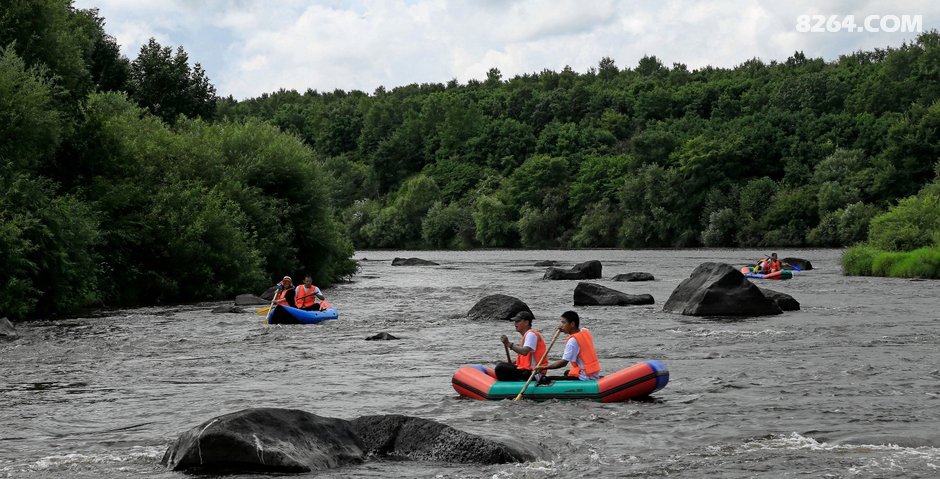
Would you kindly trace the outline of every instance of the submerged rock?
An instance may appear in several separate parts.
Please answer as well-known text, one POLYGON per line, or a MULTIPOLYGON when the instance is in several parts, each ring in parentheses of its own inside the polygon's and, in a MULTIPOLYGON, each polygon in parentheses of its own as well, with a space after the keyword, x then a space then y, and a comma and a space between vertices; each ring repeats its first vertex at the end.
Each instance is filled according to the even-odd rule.
POLYGON ((266 305, 270 303, 271 298, 265 299, 256 295, 252 294, 241 294, 236 296, 235 301, 235 306, 266 305))
POLYGON ((554 261, 549 260, 545 260, 543 261, 539 261, 534 264, 535 267, 548 267, 555 266, 557 263, 554 261))
POLYGON ((441 462, 490 464, 529 461, 539 457, 534 446, 506 444, 464 432, 430 420, 398 415, 364 416, 350 421, 320 416, 296 409, 254 408, 231 413, 212 419, 181 434, 168 448, 161 463, 172 470, 192 473, 217 474, 260 472, 265 473, 291 473, 320 471, 364 462, 372 456, 441 462))
POLYGON ((693 316, 754 316, 782 314, 781 308, 763 294, 759 288, 745 278, 742 273, 728 264, 707 262, 697 266, 690 276, 679 284, 665 304, 663 310, 693 316))
POLYGON ((600 261, 594 260, 574 265, 570 270, 565 270, 553 267, 549 268, 544 274, 543 279, 550 280, 572 280, 595 279, 601 278, 602 272, 602 265, 600 261))
POLYGON ((797 267, 804 271, 812 270, 813 268, 812 263, 808 260, 792 257, 788 257, 781 260, 781 261, 797 267))
POLYGON ((779 306, 782 311, 791 311, 800 310, 800 303, 794 299, 791 295, 764 288, 760 288, 763 294, 779 306))
POLYGON ((510 320, 517 313, 523 311, 531 313, 531 310, 526 303, 514 297, 502 294, 493 294, 485 297, 478 301, 470 310, 467 314, 467 317, 472 320, 510 320))
POLYGON ((398 340, 399 338, 392 335, 386 332, 381 332, 377 334, 364 339, 368 341, 371 340, 398 340))
POLYGON ((0 318, 0 340, 5 339, 15 339, 19 336, 12 323, 5 317, 0 318))
POLYGON ((246 312, 241 308, 236 306, 223 305, 225 306, 220 306, 215 308, 211 310, 211 313, 219 314, 226 313, 230 313, 234 314, 238 313, 242 313, 246 312))
POLYGON ((621 292, 616 290, 592 283, 588 283, 580 282, 574 290, 574 306, 603 305, 611 305, 618 306, 654 304, 654 299, 650 294, 633 295, 621 292))
POLYGON ((530 461, 538 458, 533 452, 464 432, 434 421, 421 418, 398 415, 361 416, 351 421, 353 428, 359 436, 367 453, 398 459, 403 459, 457 463, 497 464, 530 461))
POLYGON ((638 281, 654 281, 654 277, 651 273, 643 272, 630 272, 632 273, 618 274, 611 279, 614 281, 631 282, 638 281))
POLYGON ((392 266, 435 266, 440 264, 435 262, 418 258, 401 258, 395 257, 392 262, 392 266))

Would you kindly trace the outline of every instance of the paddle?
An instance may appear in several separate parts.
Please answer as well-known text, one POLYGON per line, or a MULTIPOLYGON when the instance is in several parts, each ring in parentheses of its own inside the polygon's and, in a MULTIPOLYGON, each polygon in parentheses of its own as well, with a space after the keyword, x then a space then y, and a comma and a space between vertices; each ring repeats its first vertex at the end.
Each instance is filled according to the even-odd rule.
POLYGON ((547 357, 551 349, 561 332, 560 328, 556 332, 551 342, 542 357, 537 361, 536 365, 536 369, 533 370, 528 379, 519 393, 515 398, 514 401, 517 401, 521 399, 527 387, 534 377, 538 369, 538 368, 547 357))
POLYGON ((506 352, 507 362, 508 363, 512 364, 512 361, 510 356, 509 349, 508 345, 504 344, 505 352, 506 352))
POLYGON ((269 305, 268 307, 264 307, 257 310, 256 309, 256 314, 259 315, 263 315, 268 313, 268 312, 271 308, 269 305))
MULTIPOLYGON (((280 289, 276 289, 274 293, 272 300, 266 311, 267 315, 265 319, 265 323, 269 323, 270 316, 275 304, 275 302, 277 298, 280 291, 280 289)), ((258 314, 265 314, 260 312, 260 309, 258 314)))

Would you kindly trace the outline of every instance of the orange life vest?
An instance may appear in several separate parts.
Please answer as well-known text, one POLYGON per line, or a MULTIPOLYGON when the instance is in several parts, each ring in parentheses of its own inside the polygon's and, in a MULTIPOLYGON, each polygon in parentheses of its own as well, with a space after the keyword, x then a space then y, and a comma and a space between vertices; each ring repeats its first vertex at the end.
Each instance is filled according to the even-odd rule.
POLYGON ((769 271, 772 272, 781 270, 781 263, 779 260, 775 261, 771 259, 772 260, 768 260, 769 267, 769 271))
POLYGON ((548 365, 547 357, 544 357, 547 349, 542 335, 537 330, 531 329, 526 332, 532 331, 536 335, 537 339, 536 349, 524 355, 517 355, 516 368, 522 370, 532 370, 533 356, 535 361, 542 359, 542 362, 537 365, 548 365))
MULTIPOLYGON (((578 357, 584 365, 584 370, 587 375, 599 374, 601 368, 595 350, 592 336, 587 329, 582 328, 579 332, 573 334, 568 337, 567 341, 576 340, 579 347, 578 357)), ((579 377, 581 369, 576 361, 572 361, 572 366, 569 372, 569 376, 579 377)))
POLYGON ((295 290, 295 298, 294 298, 296 307, 301 309, 312 306, 316 303, 316 296, 314 292, 316 291, 316 286, 312 285, 310 289, 306 289, 304 284, 298 285, 295 290))
MULTIPOLYGON (((279 291, 275 295, 275 303, 282 305, 289 306, 286 298, 286 294, 289 288, 285 288, 279 291)), ((283 286, 283 281, 278 283, 278 284, 283 286)))

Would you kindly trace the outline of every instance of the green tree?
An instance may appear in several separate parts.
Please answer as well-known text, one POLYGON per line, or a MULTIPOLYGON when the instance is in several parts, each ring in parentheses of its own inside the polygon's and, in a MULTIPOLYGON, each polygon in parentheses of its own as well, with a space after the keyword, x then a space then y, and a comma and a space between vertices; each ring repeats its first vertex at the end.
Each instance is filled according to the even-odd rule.
POLYGON ((189 57, 181 45, 175 52, 169 47, 163 47, 152 37, 148 43, 142 46, 137 58, 131 64, 130 88, 131 96, 135 101, 168 123, 175 123, 178 115, 184 115, 189 117, 212 118, 216 108, 216 92, 199 63, 189 67, 189 57))

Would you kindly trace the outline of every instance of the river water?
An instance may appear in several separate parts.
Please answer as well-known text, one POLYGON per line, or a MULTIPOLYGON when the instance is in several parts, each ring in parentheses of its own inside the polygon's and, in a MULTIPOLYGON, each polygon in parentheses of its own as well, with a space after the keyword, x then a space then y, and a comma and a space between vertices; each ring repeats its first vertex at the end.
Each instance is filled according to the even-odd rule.
POLYGON ((760 284, 795 296, 803 309, 778 316, 735 320, 686 317, 660 311, 673 288, 703 261, 720 261, 738 265, 768 252, 753 250, 615 250, 531 251, 364 251, 356 254, 363 268, 353 281, 324 291, 341 313, 341 319, 311 326, 263 325, 251 307, 243 314, 210 314, 219 303, 109 311, 85 318, 17 324, 20 339, 0 343, 0 477, 137 477, 184 478, 158 464, 169 442, 181 432, 215 416, 245 408, 266 406, 298 408, 326 416, 349 418, 369 414, 399 413, 437 420, 463 430, 499 439, 516 437, 543 446, 546 457, 533 463, 486 466, 387 461, 330 471, 317 477, 747 477, 940 477, 940 303, 937 282, 841 276, 838 250, 780 251, 781 255, 809 258, 816 268, 787 281, 760 284), (650 401, 604 404, 585 401, 487 402, 458 398, 449 381, 460 365, 493 362, 505 356, 498 336, 516 334, 511 322, 470 322, 465 315, 478 299, 492 293, 510 294, 528 303, 536 316, 535 326, 550 334, 563 310, 575 309, 594 336, 603 371, 611 372, 652 357, 666 362, 671 382, 650 401), (566 266, 592 259, 602 260, 604 279, 595 282, 629 293, 652 293, 656 305, 623 307, 572 307, 573 281, 541 281, 544 269, 532 266, 538 260, 555 260, 566 266), (634 271, 653 272, 655 282, 621 283, 609 281, 612 275, 634 271), (417 256, 441 263, 436 267, 391 267, 392 258, 417 256), (401 341, 364 341, 365 337, 386 330, 401 341))

